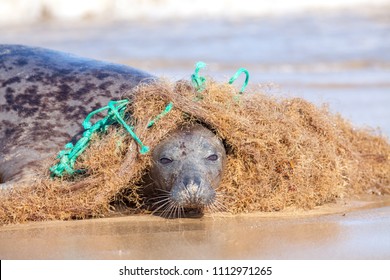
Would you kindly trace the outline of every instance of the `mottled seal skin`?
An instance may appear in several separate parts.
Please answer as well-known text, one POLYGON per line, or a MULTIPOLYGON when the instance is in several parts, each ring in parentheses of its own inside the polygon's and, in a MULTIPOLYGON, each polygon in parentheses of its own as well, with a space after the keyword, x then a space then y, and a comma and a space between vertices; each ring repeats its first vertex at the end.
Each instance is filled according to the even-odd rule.
POLYGON ((109 100, 118 100, 124 92, 134 87, 143 81, 154 79, 152 75, 127 66, 87 59, 64 53, 41 48, 37 48, 17 45, 0 45, 0 181, 2 187, 13 185, 13 183, 31 179, 31 177, 47 158, 54 157, 63 146, 72 139, 76 141, 83 130, 81 124, 88 113, 107 104, 109 100))
POLYGON ((202 210, 205 207, 211 206, 215 203, 216 195, 216 189, 219 185, 225 164, 226 158, 226 154, 224 146, 220 139, 212 132, 208 129, 200 125, 194 125, 181 128, 174 132, 155 147, 152 154, 154 163, 151 170, 150 175, 153 181, 154 187, 158 194, 156 199, 155 208, 164 210, 167 215, 173 214, 177 215, 189 209, 198 209, 202 210))

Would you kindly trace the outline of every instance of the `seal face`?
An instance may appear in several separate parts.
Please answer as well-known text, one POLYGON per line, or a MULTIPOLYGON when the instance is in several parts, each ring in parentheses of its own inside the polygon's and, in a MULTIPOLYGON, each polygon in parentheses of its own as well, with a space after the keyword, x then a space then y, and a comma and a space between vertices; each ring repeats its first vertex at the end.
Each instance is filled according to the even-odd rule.
POLYGON ((193 125, 195 126, 186 127, 176 131, 157 145, 153 151, 153 164, 150 175, 153 180, 156 191, 162 194, 156 205, 157 209, 163 209, 168 212, 183 211, 187 209, 201 209, 214 204, 216 197, 216 189, 220 182, 226 159, 226 153, 223 144, 213 132, 200 125, 193 125))

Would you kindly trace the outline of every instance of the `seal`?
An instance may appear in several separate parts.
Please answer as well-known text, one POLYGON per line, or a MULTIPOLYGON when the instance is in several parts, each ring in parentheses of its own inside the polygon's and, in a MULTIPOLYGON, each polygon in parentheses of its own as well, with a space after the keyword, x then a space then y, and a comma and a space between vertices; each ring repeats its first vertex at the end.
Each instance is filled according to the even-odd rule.
MULTIPOLYGON (((82 122, 88 113, 104 106, 111 100, 122 99, 120 95, 141 83, 155 80, 155 77, 147 73, 127 66, 109 63, 78 57, 73 55, 51 50, 17 45, 0 45, 0 188, 16 186, 22 182, 31 182, 40 169, 46 166, 46 162, 53 158, 71 139, 74 144, 83 133, 82 122)), ((153 151, 153 165, 149 174, 153 181, 153 192, 158 194, 155 209, 162 209, 171 217, 175 212, 180 215, 186 209, 199 209, 216 207, 216 190, 221 179, 226 157, 224 146, 220 139, 210 130, 200 125, 185 126, 174 132, 159 143, 153 151)))
POLYGON ((226 160, 226 152, 223 143, 213 132, 201 125, 192 125, 180 128, 159 143, 154 149, 152 154, 153 160, 153 164, 150 174, 153 184, 156 200, 154 204, 155 211, 162 209, 165 216, 178 216, 190 209, 201 210, 206 207, 211 208, 215 208, 216 200, 216 190, 219 186, 226 160))
POLYGON ((14 185, 23 181, 29 181, 35 176, 36 170, 41 169, 46 160, 54 157, 68 141, 76 142, 83 130, 81 124, 88 113, 107 104, 111 100, 119 100, 124 91, 130 90, 141 82, 155 79, 152 75, 131 67, 84 58, 61 52, 40 48, 17 45, 0 45, 0 181, 2 188, 14 185))

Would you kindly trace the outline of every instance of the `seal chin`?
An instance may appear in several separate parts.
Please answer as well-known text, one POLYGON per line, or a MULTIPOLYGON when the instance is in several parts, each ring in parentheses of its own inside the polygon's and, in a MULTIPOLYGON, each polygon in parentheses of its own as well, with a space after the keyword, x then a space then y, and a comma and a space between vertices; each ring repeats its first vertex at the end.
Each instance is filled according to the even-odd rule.
POLYGON ((171 193, 171 200, 176 206, 187 209, 202 209, 207 206, 212 204, 214 202, 216 195, 215 190, 211 186, 199 184, 195 184, 194 182, 190 182, 190 183, 186 185, 182 184, 173 187, 171 193))

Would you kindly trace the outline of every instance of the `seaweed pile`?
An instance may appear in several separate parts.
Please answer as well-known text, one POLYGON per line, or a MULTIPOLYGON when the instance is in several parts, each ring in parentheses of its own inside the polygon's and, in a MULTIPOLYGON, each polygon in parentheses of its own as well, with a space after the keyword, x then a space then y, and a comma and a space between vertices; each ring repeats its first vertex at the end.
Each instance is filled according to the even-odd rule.
MULTIPOLYGON (((254 91, 242 94, 233 86, 210 81, 203 92, 199 93, 185 82, 171 83, 164 80, 150 84, 143 84, 123 96, 133 100, 127 109, 131 117, 129 121, 139 138, 151 149, 174 130, 186 124, 197 122, 213 130, 224 142, 227 150, 227 166, 218 193, 226 211, 237 213, 257 211, 279 211, 288 207, 308 209, 354 194, 367 192, 379 194, 390 194, 390 146, 387 139, 368 130, 356 129, 339 115, 330 113, 326 107, 318 107, 300 98, 281 98, 254 91), (161 113, 170 101, 174 108, 151 128, 146 128, 149 121, 161 113)), ((0 224, 57 219, 78 219, 107 216, 115 210, 116 202, 125 202, 134 212, 142 212, 145 205, 141 193, 143 178, 150 168, 152 162, 150 153, 143 155, 139 154, 137 145, 120 127, 113 127, 105 134, 95 136, 90 146, 77 161, 77 168, 85 171, 83 175, 51 180, 46 170, 31 184, 2 192, 0 196, 0 224)))

